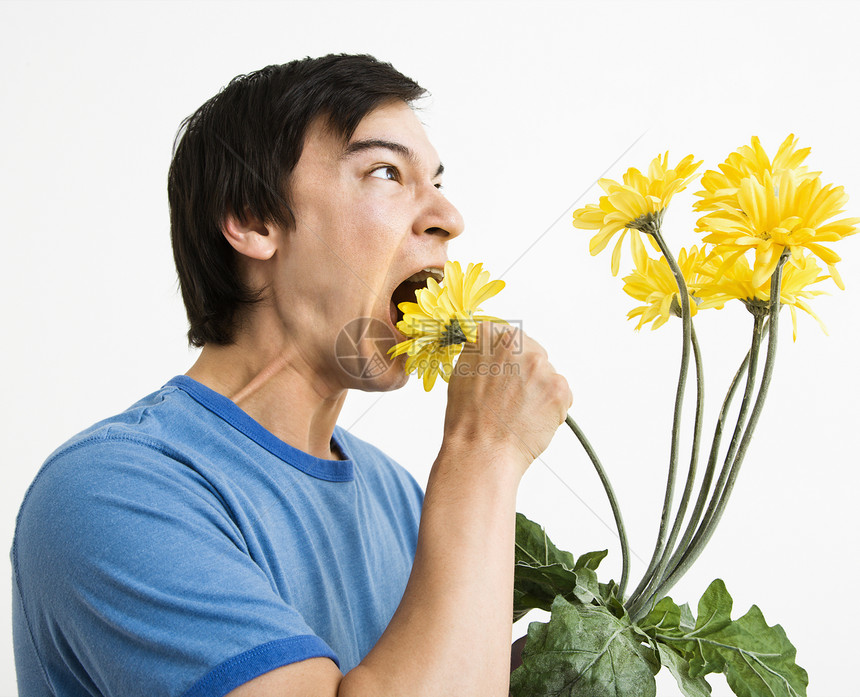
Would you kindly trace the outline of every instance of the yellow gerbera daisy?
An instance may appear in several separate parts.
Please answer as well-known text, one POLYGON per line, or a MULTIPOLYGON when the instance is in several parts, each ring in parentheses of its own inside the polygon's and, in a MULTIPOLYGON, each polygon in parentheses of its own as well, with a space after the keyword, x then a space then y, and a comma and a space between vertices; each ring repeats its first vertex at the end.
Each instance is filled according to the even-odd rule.
MULTIPOLYGON (((757 284, 754 279, 754 271, 744 255, 735 258, 728 267, 720 257, 713 257, 699 267, 700 281, 696 284, 695 293, 702 300, 701 307, 721 307, 730 300, 741 300, 754 313, 767 314, 770 298, 770 277, 766 277, 763 283, 757 284)), ((812 316, 826 334, 827 330, 823 322, 804 299, 827 293, 821 290, 807 290, 808 286, 826 280, 831 276, 821 275, 822 270, 811 255, 801 255, 799 259, 793 260, 784 266, 780 291, 780 304, 790 306, 794 341, 797 336, 796 309, 800 309, 812 316)))
MULTIPOLYGON (((666 259, 662 256, 656 260, 648 257, 641 240, 632 242, 635 270, 623 279, 625 283, 623 290, 632 297, 646 303, 628 312, 628 320, 639 316, 639 321, 635 329, 640 330, 646 323, 654 321, 650 329, 655 330, 666 323, 671 315, 681 316, 680 294, 676 280, 666 259)), ((689 250, 681 249, 677 261, 688 287, 691 316, 695 316, 697 312, 697 300, 690 289, 692 285, 699 281, 699 268, 707 256, 704 247, 700 249, 694 246, 689 250)))
POLYGON ((607 195, 600 197, 598 204, 589 204, 573 212, 573 224, 575 228, 600 230, 590 241, 590 253, 595 255, 602 251, 617 232, 623 231, 613 250, 611 265, 613 275, 617 274, 620 262, 621 248, 627 229, 631 229, 631 240, 639 237, 639 231, 649 233, 659 229, 665 209, 672 197, 687 186, 701 162, 693 162, 693 155, 688 155, 673 168, 668 167, 668 152, 661 156, 657 156, 650 164, 646 175, 635 168, 629 168, 624 174, 622 183, 609 179, 600 179, 599 183, 607 195))
POLYGON ((750 249, 756 251, 752 283, 757 286, 762 285, 773 272, 783 250, 788 246, 795 261, 800 259, 802 249, 806 249, 826 263, 830 273, 839 288, 845 287, 834 265, 841 258, 822 243, 838 241, 844 237, 855 234, 860 218, 847 218, 826 222, 842 212, 848 198, 841 186, 823 185, 819 177, 799 179, 785 172, 775 174, 765 170, 760 177, 751 176, 741 180, 736 196, 736 204, 719 204, 716 210, 699 219, 696 230, 708 233, 704 240, 717 246, 716 252, 729 263, 750 249))
POLYGON ((811 172, 802 164, 810 152, 810 147, 797 150, 798 142, 794 134, 790 134, 779 147, 772 161, 764 150, 757 135, 751 138, 751 144, 742 146, 730 154, 724 163, 718 165, 720 171, 707 170, 700 181, 705 189, 694 194, 702 199, 693 205, 695 211, 706 211, 715 210, 722 204, 727 204, 737 207, 735 203, 738 190, 743 179, 752 176, 760 177, 766 172, 780 174, 787 172, 798 180, 809 179, 819 176, 821 172, 811 172))
POLYGON ((453 370, 454 361, 461 351, 463 342, 476 342, 479 323, 483 321, 505 322, 498 318, 479 314, 481 303, 499 293, 506 284, 500 280, 490 281, 490 273, 482 269, 482 264, 469 264, 464 274, 459 261, 445 263, 443 287, 432 278, 427 279, 427 287, 416 291, 416 302, 405 302, 398 305, 404 316, 396 328, 410 338, 392 347, 388 352, 393 358, 403 354, 407 355, 405 369, 408 374, 415 371, 422 380, 425 391, 431 391, 438 374, 447 382, 453 370))

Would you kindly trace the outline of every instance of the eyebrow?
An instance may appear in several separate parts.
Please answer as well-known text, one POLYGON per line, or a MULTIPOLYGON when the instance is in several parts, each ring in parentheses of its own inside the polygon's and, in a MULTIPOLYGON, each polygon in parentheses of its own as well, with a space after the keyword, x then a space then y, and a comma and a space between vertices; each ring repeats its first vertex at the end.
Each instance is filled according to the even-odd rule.
MULTIPOLYGON (((377 148, 383 148, 396 153, 404 157, 414 164, 418 159, 414 151, 408 147, 398 142, 381 139, 365 139, 354 141, 349 143, 340 156, 342 160, 364 151, 377 148)), ((444 170, 444 165, 440 163, 434 177, 442 176, 444 170)))

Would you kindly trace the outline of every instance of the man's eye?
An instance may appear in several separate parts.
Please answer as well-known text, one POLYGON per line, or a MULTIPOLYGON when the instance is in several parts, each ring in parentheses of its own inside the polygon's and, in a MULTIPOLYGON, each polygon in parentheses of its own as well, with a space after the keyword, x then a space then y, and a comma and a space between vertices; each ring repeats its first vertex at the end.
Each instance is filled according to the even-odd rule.
POLYGON ((388 180, 399 181, 399 172, 396 167, 389 165, 385 165, 376 168, 370 172, 370 176, 388 180))

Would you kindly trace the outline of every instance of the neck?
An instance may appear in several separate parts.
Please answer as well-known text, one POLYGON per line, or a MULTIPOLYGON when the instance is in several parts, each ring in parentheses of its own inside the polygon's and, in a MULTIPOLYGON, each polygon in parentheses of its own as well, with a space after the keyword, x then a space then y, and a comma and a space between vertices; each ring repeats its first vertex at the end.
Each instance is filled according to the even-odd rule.
POLYGON ((260 349, 260 344, 240 339, 237 343, 228 346, 206 345, 187 375, 228 398, 275 436, 287 443, 311 455, 326 459, 338 459, 339 455, 332 452, 331 437, 346 396, 346 390, 324 384, 295 348, 288 344, 260 349))

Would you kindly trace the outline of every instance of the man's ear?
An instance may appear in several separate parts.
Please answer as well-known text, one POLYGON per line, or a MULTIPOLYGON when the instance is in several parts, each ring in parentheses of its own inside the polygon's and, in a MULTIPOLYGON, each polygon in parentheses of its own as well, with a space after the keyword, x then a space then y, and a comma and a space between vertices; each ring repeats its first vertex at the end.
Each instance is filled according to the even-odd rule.
POLYGON ((222 230, 224 237, 238 253, 255 260, 268 260, 274 255, 277 245, 277 238, 273 228, 254 216, 246 215, 245 220, 240 220, 234 213, 227 213, 224 219, 222 230))

